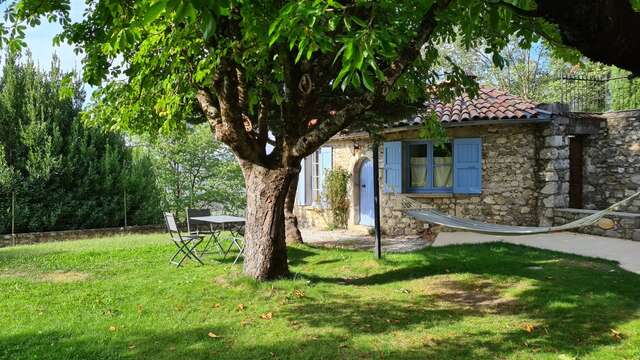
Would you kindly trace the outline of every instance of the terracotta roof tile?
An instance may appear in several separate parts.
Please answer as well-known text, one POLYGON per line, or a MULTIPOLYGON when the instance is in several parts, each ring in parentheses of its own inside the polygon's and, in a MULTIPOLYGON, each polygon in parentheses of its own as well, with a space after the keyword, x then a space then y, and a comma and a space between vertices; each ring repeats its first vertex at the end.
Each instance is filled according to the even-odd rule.
MULTIPOLYGON (((451 103, 443 103, 436 101, 426 104, 424 114, 428 114, 433 109, 442 123, 452 123, 468 121, 534 119, 545 118, 549 116, 549 112, 536 107, 536 105, 526 100, 510 94, 498 89, 481 86, 477 98, 471 99, 465 94, 457 98, 451 103)), ((391 126, 395 127, 415 125, 422 123, 423 119, 419 116, 409 119, 400 121, 391 126)))

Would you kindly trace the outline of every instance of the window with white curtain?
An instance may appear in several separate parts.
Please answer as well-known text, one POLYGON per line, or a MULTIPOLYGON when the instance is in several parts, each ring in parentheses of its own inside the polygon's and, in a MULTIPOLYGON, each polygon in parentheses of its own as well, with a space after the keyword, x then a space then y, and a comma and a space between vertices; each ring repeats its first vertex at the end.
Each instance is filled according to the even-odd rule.
POLYGON ((446 143, 442 145, 433 147, 433 188, 439 189, 444 188, 452 188, 453 184, 453 151, 451 143, 446 143))
POLYGON ((407 191, 412 192, 443 192, 450 191, 453 186, 453 148, 451 143, 447 143, 440 145, 435 145, 430 141, 408 141, 405 147, 405 162, 407 191))

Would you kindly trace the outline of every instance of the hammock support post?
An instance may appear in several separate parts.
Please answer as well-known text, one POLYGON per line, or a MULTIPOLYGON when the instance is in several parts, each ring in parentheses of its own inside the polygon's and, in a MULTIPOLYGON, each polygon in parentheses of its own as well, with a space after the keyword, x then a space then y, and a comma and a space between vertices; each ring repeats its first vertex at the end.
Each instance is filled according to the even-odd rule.
POLYGON ((374 141, 372 148, 373 154, 372 158, 373 162, 373 176, 374 198, 374 214, 375 236, 375 257, 380 260, 381 256, 381 236, 380 213, 379 174, 379 153, 378 155, 379 146, 378 142, 374 141))

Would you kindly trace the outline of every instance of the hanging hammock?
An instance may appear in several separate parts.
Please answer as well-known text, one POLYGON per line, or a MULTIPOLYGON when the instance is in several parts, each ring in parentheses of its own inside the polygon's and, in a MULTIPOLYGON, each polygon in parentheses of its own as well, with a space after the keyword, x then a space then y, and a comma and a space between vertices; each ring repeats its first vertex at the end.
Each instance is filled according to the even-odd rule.
MULTIPOLYGON (((588 216, 560 226, 542 227, 533 227, 504 225, 485 223, 473 220, 460 218, 448 215, 439 211, 431 209, 412 209, 403 211, 409 216, 426 223, 474 232, 497 235, 522 235, 537 234, 564 231, 591 225, 597 223, 598 221, 616 208, 640 196, 640 191, 604 209, 588 216)), ((416 202, 411 199, 403 199, 403 203, 410 203, 415 207, 416 202)))

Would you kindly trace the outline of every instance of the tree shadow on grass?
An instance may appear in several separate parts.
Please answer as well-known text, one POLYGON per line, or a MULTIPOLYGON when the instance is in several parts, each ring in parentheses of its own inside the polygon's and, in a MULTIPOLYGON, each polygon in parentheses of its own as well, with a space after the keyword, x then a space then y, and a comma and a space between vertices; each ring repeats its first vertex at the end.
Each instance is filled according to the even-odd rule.
MULTIPOLYGON (((477 337, 455 336, 446 339, 420 344, 412 348, 395 349, 391 348, 383 349, 358 344, 348 337, 330 333, 311 337, 302 336, 294 340, 273 338, 266 342, 255 342, 234 338, 234 329, 222 328, 195 327, 191 329, 178 331, 144 330, 129 333, 125 338, 116 333, 76 335, 67 332, 57 331, 41 332, 37 334, 23 334, 10 337, 1 337, 0 357, 15 360, 36 358, 45 360, 54 359, 74 360, 78 359, 120 359, 124 358, 161 360, 166 359, 326 359, 375 358, 416 359, 434 358, 445 359, 464 359, 495 358, 492 356, 477 356, 479 351, 489 351, 493 354, 507 354, 514 349, 500 341, 484 341, 490 334, 478 332, 477 337), (215 331, 216 337, 208 336, 215 331)), ((267 331, 263 336, 270 336, 267 331)))
MULTIPOLYGON (((303 275, 316 283, 328 283, 316 293, 293 301, 274 313, 273 323, 259 320, 248 327, 221 322, 209 327, 196 323, 169 326, 158 325, 152 329, 120 328, 113 332, 102 328, 99 333, 86 332, 82 334, 47 330, 0 337, 0 358, 79 359, 325 359, 375 358, 416 359, 490 359, 518 356, 533 358, 538 351, 584 356, 603 346, 617 344, 609 330, 636 318, 640 293, 640 277, 614 268, 610 263, 504 244, 489 244, 432 249, 417 254, 390 256, 377 273, 353 276, 345 286, 345 278, 307 273, 303 275), (527 280, 533 284, 514 295, 513 302, 500 307, 478 306, 478 302, 489 303, 510 285, 509 281, 482 283, 482 280, 527 280), (476 329, 470 326, 474 320, 501 314, 507 318, 520 317, 535 324, 530 332, 520 326, 494 326, 476 329), (439 284, 446 292, 388 293, 409 285, 410 280, 445 278, 439 284), (444 275, 471 275, 471 281, 481 279, 472 296, 465 292, 469 283, 452 281, 444 275), (292 328, 289 332, 273 328, 272 324, 285 318, 292 328), (368 297, 359 291, 373 288, 368 297), (209 331, 219 336, 210 338, 209 331)), ((293 262, 299 264, 310 263, 311 256, 330 254, 294 247, 288 252, 293 262)), ((331 261, 317 273, 332 273, 331 261)))
POLYGON ((287 251, 289 265, 294 266, 300 265, 302 264, 306 264, 308 260, 307 259, 318 254, 318 251, 312 251, 304 246, 288 246, 287 251))
MULTIPOLYGON (((351 335, 329 332, 314 336, 299 335, 293 339, 274 337, 267 328, 261 336, 269 341, 256 341, 237 335, 243 330, 221 327, 194 327, 186 330, 171 330, 167 329, 130 331, 126 337, 92 334, 80 336, 59 331, 43 332, 6 337, 0 337, 0 357, 15 360, 36 358, 41 359, 151 359, 155 360, 172 359, 352 359, 356 358, 425 359, 491 359, 511 357, 517 355, 531 357, 538 351, 553 352, 557 354, 573 354, 586 355, 596 346, 582 346, 560 347, 548 342, 548 338, 530 334, 518 329, 497 333, 483 330, 461 333, 450 333, 446 336, 436 338, 426 335, 419 337, 414 343, 401 345, 368 343, 359 342, 357 336, 363 334, 355 329, 351 335), (214 333, 217 337, 210 337, 208 333, 214 333)), ((394 333, 397 325, 380 327, 376 332, 394 333)), ((456 322, 461 318, 446 320, 446 314, 431 314, 440 321, 456 322)), ((397 338, 398 344, 405 341, 401 333, 397 338)), ((606 341, 597 345, 607 345, 606 341)))
MULTIPOLYGON (((410 281, 448 275, 469 274, 482 279, 506 279, 513 278, 533 281, 534 285, 517 293, 512 303, 498 310, 505 314, 519 315, 534 323, 534 330, 530 332, 520 329, 503 334, 500 341, 509 344, 533 343, 544 348, 573 353, 591 352, 596 347, 614 344, 618 341, 612 334, 611 329, 635 318, 640 308, 637 301, 640 297, 640 276, 619 269, 611 262, 534 249, 529 247, 499 243, 478 245, 465 245, 428 249, 403 260, 403 255, 396 255, 384 262, 392 269, 369 275, 346 277, 326 277, 309 274, 302 275, 316 283, 326 282, 354 288, 365 287, 384 287, 394 283, 399 287, 410 281)), ((333 299, 329 302, 309 303, 302 306, 294 312, 312 327, 328 323, 345 329, 353 328, 353 321, 374 322, 377 317, 401 318, 403 313, 412 314, 397 324, 400 329, 409 326, 431 326, 439 321, 460 322, 466 316, 484 316, 483 311, 473 311, 474 302, 486 301, 475 293, 470 297, 454 292, 454 298, 440 298, 455 308, 444 311, 434 310, 434 304, 418 297, 396 304, 384 303, 372 306, 357 299, 333 299), (328 313, 332 316, 322 316, 328 313)), ((492 348, 500 349, 500 355, 509 355, 502 344, 492 344, 492 348)), ((466 343, 474 342, 483 343, 483 339, 459 338, 466 343)), ((387 325, 376 330, 381 333, 390 329, 387 325)), ((452 343, 452 348, 460 347, 452 343)))

